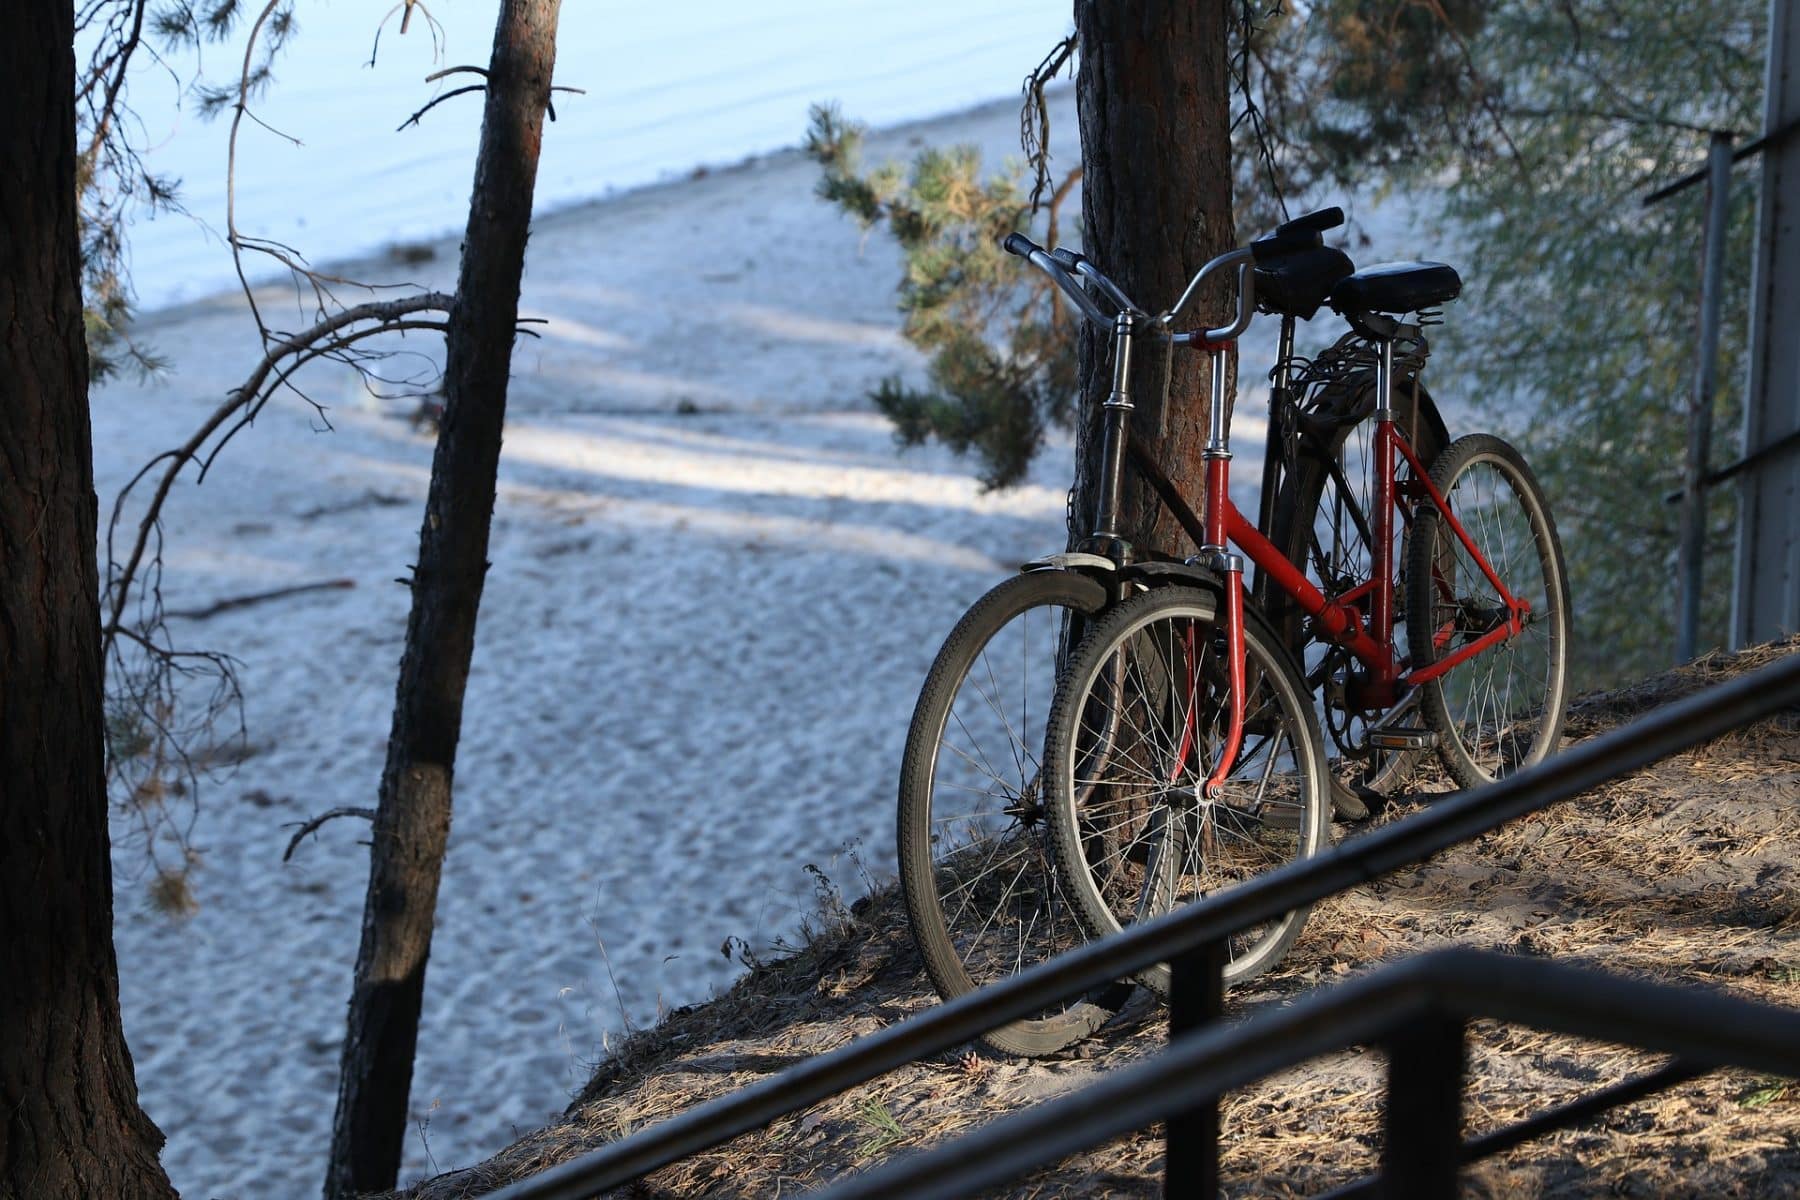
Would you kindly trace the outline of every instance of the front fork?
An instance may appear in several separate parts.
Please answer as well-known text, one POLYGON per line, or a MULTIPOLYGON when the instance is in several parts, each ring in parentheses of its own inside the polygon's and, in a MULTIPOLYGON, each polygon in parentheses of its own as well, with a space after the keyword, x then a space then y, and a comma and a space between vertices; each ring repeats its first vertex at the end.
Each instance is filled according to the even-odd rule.
MULTIPOLYGON (((1201 548, 1202 561, 1221 575, 1224 583, 1223 623, 1227 668, 1227 732, 1213 769, 1201 788, 1202 799, 1215 799, 1234 765, 1242 742, 1245 710, 1245 661, 1242 558, 1227 551, 1226 513, 1228 508, 1230 454, 1226 405, 1226 355, 1232 343, 1211 346, 1211 401, 1208 439, 1204 453, 1206 477, 1205 543, 1201 548)), ((1190 704, 1183 744, 1198 741, 1199 705, 1190 704)), ((1197 672, 1197 655, 1190 654, 1190 674, 1197 672)), ((1197 694, 1200 680, 1191 678, 1192 695, 1197 694)), ((1184 752, 1175 764, 1178 772, 1186 756, 1184 752)))
MULTIPOLYGON (((1224 623, 1228 676, 1228 721, 1225 739, 1212 772, 1202 787, 1202 799, 1215 799, 1222 790, 1224 781, 1234 766, 1242 743, 1245 711, 1245 658, 1242 574, 1244 561, 1234 553, 1214 556, 1217 566, 1224 579, 1224 623)), ((1190 716, 1190 722, 1198 719, 1196 713, 1190 716)))

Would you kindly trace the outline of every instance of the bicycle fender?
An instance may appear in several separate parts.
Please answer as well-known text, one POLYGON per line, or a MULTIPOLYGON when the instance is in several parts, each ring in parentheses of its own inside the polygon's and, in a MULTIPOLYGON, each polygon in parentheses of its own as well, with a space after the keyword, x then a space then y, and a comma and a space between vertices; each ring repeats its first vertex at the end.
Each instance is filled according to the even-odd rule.
MULTIPOLYGON (((1080 596, 1091 610, 1098 611, 1117 598, 1113 578, 1082 562, 1065 565, 1058 560, 1065 556, 1056 555, 1026 563, 1021 568, 1021 574, 1055 573, 1067 577, 1066 584, 1072 591, 1080 596)), ((1111 560, 1101 559, 1108 570, 1114 569, 1111 560)), ((1073 555, 1076 560, 1095 556, 1073 555)))
POLYGON ((1118 570, 1113 560, 1103 555, 1081 552, 1065 552, 1041 557, 1022 564, 1021 570, 1025 572, 1056 569, 1072 571, 1086 575, 1111 575, 1118 570))
MULTIPOLYGON (((1410 413, 1415 385, 1418 390, 1418 418, 1421 425, 1429 427, 1440 447, 1447 447, 1451 440, 1448 428, 1428 388, 1410 379, 1397 379, 1395 383, 1394 402, 1397 415, 1406 415, 1410 413)), ((1348 411, 1373 411, 1375 374, 1372 367, 1348 374, 1340 386, 1356 400, 1348 411)), ((1319 453, 1319 439, 1328 437, 1328 428, 1309 430, 1309 453, 1319 453)))
POLYGON ((1148 587, 1166 586, 1173 584, 1201 587, 1223 598, 1226 584, 1218 573, 1202 565, 1181 561, 1148 560, 1131 564, 1120 572, 1122 580, 1140 583, 1148 587))

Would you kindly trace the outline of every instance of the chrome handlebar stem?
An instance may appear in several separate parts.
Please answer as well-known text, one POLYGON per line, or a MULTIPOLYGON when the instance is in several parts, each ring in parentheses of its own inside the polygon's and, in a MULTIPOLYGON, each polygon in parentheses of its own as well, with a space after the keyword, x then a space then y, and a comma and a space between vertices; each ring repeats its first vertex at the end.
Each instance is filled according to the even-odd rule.
POLYGON ((1228 252, 1213 259, 1197 272, 1173 307, 1158 319, 1166 329, 1191 301, 1206 278, 1216 270, 1233 266, 1237 268, 1236 291, 1237 306, 1233 321, 1229 325, 1185 334, 1171 335, 1176 344, 1207 343, 1222 343, 1234 340, 1248 328, 1254 312, 1254 254, 1249 248, 1242 248, 1228 252))

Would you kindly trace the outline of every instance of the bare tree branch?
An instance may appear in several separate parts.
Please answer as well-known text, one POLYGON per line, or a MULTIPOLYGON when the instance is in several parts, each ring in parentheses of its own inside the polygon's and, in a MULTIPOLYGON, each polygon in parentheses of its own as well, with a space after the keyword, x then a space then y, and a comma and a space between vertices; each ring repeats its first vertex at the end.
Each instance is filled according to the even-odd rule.
POLYGON ((302 594, 326 590, 345 590, 355 587, 354 579, 341 578, 290 586, 262 592, 230 597, 198 609, 177 609, 165 610, 164 616, 193 620, 204 620, 223 612, 302 594))
MULTIPOLYGON (((396 129, 396 133, 418 123, 423 115, 439 104, 456 96, 485 90, 485 82, 455 89, 435 97, 414 113, 396 129)), ((469 73, 480 74, 485 81, 489 73, 485 68, 469 65, 461 65, 433 72, 425 77, 425 82, 433 82, 458 73, 469 73)), ((586 95, 585 89, 569 86, 552 86, 550 91, 586 95)), ((546 113, 553 122, 556 118, 554 106, 546 103, 546 113)))
POLYGON ((270 379, 284 359, 314 357, 325 352, 317 348, 335 337, 342 344, 344 329, 361 322, 378 322, 377 327, 348 336, 363 337, 386 331, 400 318, 419 311, 449 311, 454 298, 434 291, 391 301, 372 302, 345 309, 303 332, 274 341, 248 377, 181 447, 157 455, 129 482, 116 500, 108 532, 108 562, 116 562, 113 538, 130 492, 159 463, 168 463, 148 507, 138 524, 137 535, 122 570, 105 586, 110 600, 110 612, 103 627, 103 640, 108 653, 122 625, 122 617, 166 498, 182 468, 195 459, 209 438, 234 415, 265 400, 270 388, 270 379))
POLYGON ((243 407, 239 419, 227 429, 203 459, 199 479, 203 481, 220 451, 246 426, 252 423, 275 391, 284 387, 294 392, 311 405, 319 415, 326 430, 332 428, 322 406, 291 384, 291 377, 302 367, 320 358, 331 358, 361 370, 362 362, 348 358, 344 353, 347 347, 376 336, 411 330, 428 330, 442 333, 446 327, 443 322, 396 320, 353 332, 336 334, 325 344, 297 352, 295 359, 267 381, 258 397, 243 407))
POLYGON ((358 817, 373 822, 376 816, 375 810, 364 807, 338 807, 312 818, 301 824, 292 837, 281 858, 284 863, 289 861, 303 839, 309 835, 314 833, 326 823, 334 819, 344 817, 358 817))
POLYGON ((435 97, 414 113, 396 129, 396 133, 405 130, 408 126, 417 124, 424 115, 439 104, 460 95, 485 91, 486 84, 474 84, 447 91, 435 97))
POLYGON ((105 92, 88 146, 82 156, 90 162, 97 149, 110 134, 119 108, 119 99, 130 62, 141 42, 143 23, 148 0, 132 0, 132 25, 129 33, 103 62, 98 64, 90 71, 77 96, 78 101, 86 98, 102 77, 106 80, 105 92))
MULTIPOLYGON (((235 196, 239 143, 247 119, 298 146, 298 140, 268 125, 251 104, 271 78, 270 63, 290 32, 293 0, 260 0, 242 7, 249 33, 232 87, 199 91, 202 111, 232 109, 227 154, 226 232, 236 276, 256 327, 262 353, 249 374, 181 445, 153 455, 118 492, 106 531, 101 634, 107 682, 108 783, 159 876, 182 874, 197 858, 188 838, 197 812, 192 800, 201 772, 240 759, 246 738, 235 662, 228 655, 179 647, 165 621, 171 615, 192 619, 317 588, 352 586, 346 579, 224 600, 210 607, 170 613, 163 608, 163 513, 176 479, 191 466, 201 481, 222 448, 282 390, 308 401, 328 428, 325 408, 304 392, 295 373, 320 358, 343 364, 382 384, 373 394, 435 386, 439 357, 382 345, 372 339, 416 331, 443 332, 454 298, 436 292, 350 305, 339 300, 340 287, 377 292, 376 286, 317 270, 297 248, 245 230, 235 196), (299 311, 293 331, 273 327, 249 283, 249 253, 267 255, 290 274, 299 311), (382 372, 380 364, 398 358, 417 359, 421 366, 382 372), (159 860, 173 843, 182 856, 178 865, 159 860), (221 727, 236 712, 236 732, 221 727), (176 797, 187 797, 185 823, 176 797)), ((123 212, 139 202, 161 212, 178 207, 168 184, 148 174, 131 143, 125 81, 134 55, 159 37, 202 43, 239 26, 237 4, 199 11, 185 5, 164 21, 154 0, 77 0, 77 20, 89 58, 75 91, 83 113, 79 145, 81 169, 98 182, 80 187, 85 257, 99 264, 88 281, 89 321, 116 334, 131 358, 147 369, 154 364, 123 329, 130 299, 123 264, 123 212)), ((420 9, 440 46, 441 29, 420 0, 402 0, 388 16, 420 9)))
POLYGON ((444 46, 444 29, 422 0, 399 0, 383 16, 378 25, 367 65, 373 67, 377 60, 382 32, 397 11, 402 17, 399 33, 404 36, 408 31, 414 8, 425 16, 432 44, 434 60, 442 54, 444 46))
POLYGON ((1423 4, 1440 22, 1459 50, 1469 77, 1475 87, 1479 103, 1492 122, 1521 176, 1529 175, 1529 169, 1494 100, 1493 90, 1479 69, 1467 40, 1453 22, 1444 8, 1441 0, 1422 0, 1423 4))
POLYGON ((268 0, 257 17, 247 38, 239 81, 238 96, 228 139, 227 170, 227 238, 232 250, 234 265, 243 292, 249 305, 253 318, 266 337, 266 329, 244 269, 236 213, 235 184, 239 134, 243 118, 247 112, 252 73, 252 61, 258 39, 264 25, 280 4, 282 0, 268 0))
POLYGON ((453 74, 462 73, 472 73, 481 75, 485 81, 489 74, 487 69, 476 65, 460 65, 452 67, 445 68, 427 75, 424 82, 434 82, 453 74))

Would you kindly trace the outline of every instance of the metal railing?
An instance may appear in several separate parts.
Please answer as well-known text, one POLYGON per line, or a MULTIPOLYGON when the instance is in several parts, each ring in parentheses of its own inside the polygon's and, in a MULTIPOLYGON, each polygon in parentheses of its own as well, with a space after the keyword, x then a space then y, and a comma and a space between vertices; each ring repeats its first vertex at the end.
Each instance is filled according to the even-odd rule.
MULTIPOLYGON (((1184 1114, 1209 1105, 1219 1094, 1353 1044, 1381 1045, 1388 1051, 1389 1077, 1381 1176, 1335 1190, 1330 1196, 1454 1197, 1457 1168, 1519 1144, 1514 1127, 1465 1144, 1460 1130, 1466 1023, 1476 1019, 1496 1019, 1550 1032, 1622 1043, 1675 1056, 1675 1064, 1529 1122, 1529 1137, 1586 1120, 1601 1110, 1674 1085, 1712 1068, 1734 1066, 1800 1077, 1800 1013, 1702 990, 1646 983, 1543 961, 1468 949, 1446 949, 1418 956, 1239 1023, 1183 1037, 1150 1060, 1109 1073, 1080 1090, 1000 1119, 930 1151, 898 1159, 821 1192, 818 1200, 938 1200, 966 1196, 1161 1120, 1176 1126, 1184 1114)), ((1177 1177, 1171 1164, 1165 1195, 1216 1195, 1177 1177)))
POLYGON ((1688 411, 1689 427, 1682 488, 1665 499, 1682 503, 1678 555, 1679 592, 1675 660, 1682 663, 1693 658, 1697 650, 1706 530, 1705 493, 1711 487, 1795 445, 1800 432, 1753 451, 1747 446, 1745 455, 1725 468, 1710 469, 1712 424, 1723 301, 1723 279, 1732 168, 1738 162, 1776 147, 1800 129, 1800 122, 1790 122, 1734 150, 1734 133, 1719 130, 1711 134, 1707 167, 1691 173, 1643 197, 1643 206, 1651 206, 1701 183, 1706 183, 1702 256, 1702 280, 1695 378, 1688 411))
MULTIPOLYGON (((1308 859, 1284 866, 1226 892, 1069 952, 879 1032, 493 1193, 494 1200, 582 1200, 739 1136, 909 1063, 954 1049, 991 1029, 1166 961, 1174 965, 1171 1034, 1184 1054, 1216 1054, 1220 1062, 1244 1055, 1233 1076, 1271 1059, 1256 1056, 1242 1039, 1258 1023, 1207 1032, 1189 1032, 1219 1010, 1225 939, 1247 928, 1414 864, 1516 819, 1784 709, 1800 707, 1800 653, 1678 701, 1485 788, 1444 799, 1426 810, 1308 859)), ((1451 965, 1474 962, 1465 955, 1368 977, 1301 1002, 1306 1005, 1339 1005, 1374 988, 1388 998, 1333 1032, 1324 1050, 1389 1030, 1393 1017, 1378 1007, 1400 999, 1438 1011, 1436 1043, 1405 1054, 1408 1061, 1448 1051, 1452 1040, 1443 1026, 1470 996, 1444 980, 1451 965)), ((1175 1112, 1167 1170, 1172 1194, 1217 1193, 1217 1094, 1227 1083, 1156 1096, 1156 1112, 1175 1112)), ((1710 1065, 1722 1051, 1683 1043, 1673 1051, 1710 1065)), ((1614 1041, 1638 1019, 1620 1008, 1610 1012, 1614 1041)), ((1445 1085, 1397 1079, 1396 1097, 1445 1085)), ((1082 1110, 1095 1120, 1107 1119, 1106 1104, 1086 1101, 1082 1110)), ((1595 989, 1646 986, 1601 979, 1590 981, 1595 989)), ((1536 971, 1540 965, 1507 958, 1508 969, 1536 971)), ((1544 998, 1553 1016, 1575 1002, 1544 998)), ((1641 1019, 1662 1011, 1658 1001, 1641 1019)), ((1800 1025, 1788 1045, 1800 1045, 1800 1025)), ((1090 1087, 1069 1100, 1095 1095, 1090 1087)))

